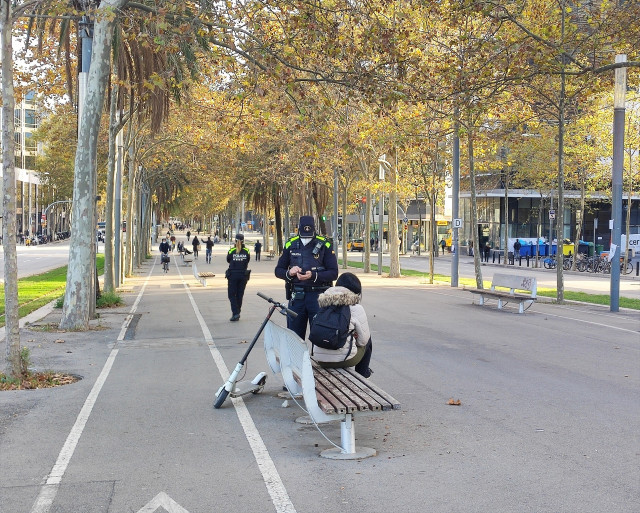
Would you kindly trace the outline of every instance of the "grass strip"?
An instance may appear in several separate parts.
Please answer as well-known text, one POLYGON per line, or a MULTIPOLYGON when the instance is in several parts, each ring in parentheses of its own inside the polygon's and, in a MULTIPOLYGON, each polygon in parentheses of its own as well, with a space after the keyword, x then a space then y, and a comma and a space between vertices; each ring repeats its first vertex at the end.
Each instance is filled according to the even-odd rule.
MULTIPOLYGON (((27 277, 18 280, 18 301, 19 317, 23 317, 45 305, 57 297, 62 296, 65 292, 67 272, 67 266, 63 266, 40 274, 27 277)), ((5 326, 5 304, 4 283, 0 285, 0 327, 5 326)), ((102 274, 104 267, 104 254, 97 254, 97 263, 98 275, 102 274)))
MULTIPOLYGON (((581 292, 568 291, 564 290, 564 300, 573 301, 609 306, 610 304, 610 295, 604 294, 590 294, 581 292)), ((619 299, 619 307, 640 310, 640 300, 621 296, 619 299)), ((430 280, 430 274, 420 271, 410 270, 401 270, 402 276, 408 276, 430 280)), ((538 289, 537 295, 555 299, 557 296, 557 289, 538 289)), ((451 276, 439 274, 434 274, 434 282, 438 282, 451 283, 451 276)), ((475 288, 476 284, 475 279, 471 278, 459 278, 459 285, 467 285, 475 288)), ((348 266, 355 268, 362 269, 364 266, 363 262, 348 261, 348 266)), ((389 273, 389 266, 382 266, 382 272, 389 273)), ((484 281, 485 288, 490 288, 492 282, 488 281, 484 281)), ((378 266, 371 263, 371 270, 377 272, 378 266)), ((339 259, 339 263, 343 262, 339 259)))

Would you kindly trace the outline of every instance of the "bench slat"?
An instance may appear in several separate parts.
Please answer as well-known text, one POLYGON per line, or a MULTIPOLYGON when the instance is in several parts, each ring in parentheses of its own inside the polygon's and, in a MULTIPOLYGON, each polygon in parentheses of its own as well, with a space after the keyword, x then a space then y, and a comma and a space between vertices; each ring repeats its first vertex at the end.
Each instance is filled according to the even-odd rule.
POLYGON ((316 395, 318 400, 318 404, 326 414, 340 413, 339 414, 351 413, 357 409, 352 403, 351 406, 347 406, 348 401, 344 394, 336 394, 335 388, 330 389, 320 382, 316 380, 316 395), (338 398, 342 395, 341 399, 338 398))
POLYGON ((334 369, 324 369, 317 367, 314 370, 314 377, 316 381, 316 390, 319 383, 330 391, 333 395, 344 407, 349 414, 355 411, 366 411, 370 409, 370 405, 351 390, 344 386, 343 382, 330 372, 326 372, 334 369), (348 392, 349 396, 346 395, 348 392))
POLYGON ((377 399, 357 385, 355 381, 351 380, 347 374, 345 373, 346 369, 321 369, 330 375, 334 380, 339 388, 347 390, 351 398, 360 405, 358 411, 377 411, 382 410, 382 404, 377 399))
POLYGON ((397 400, 377 386, 373 382, 357 373, 353 368, 347 368, 345 369, 337 369, 347 378, 352 382, 354 386, 358 387, 362 392, 367 394, 370 398, 380 405, 380 409, 384 410, 384 411, 392 409, 400 409, 400 404, 397 400))

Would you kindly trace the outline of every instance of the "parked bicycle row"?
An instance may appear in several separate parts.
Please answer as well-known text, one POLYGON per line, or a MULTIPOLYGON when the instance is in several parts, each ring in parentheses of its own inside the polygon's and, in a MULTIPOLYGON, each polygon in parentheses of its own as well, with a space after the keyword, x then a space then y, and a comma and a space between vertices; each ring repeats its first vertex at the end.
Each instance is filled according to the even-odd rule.
MULTIPOLYGON (((611 272, 612 263, 606 255, 599 255, 587 256, 579 253, 576 258, 575 269, 581 272, 603 273, 607 274, 611 272)), ((620 271, 624 274, 630 274, 633 270, 633 263, 628 260, 625 267, 624 258, 620 258, 620 271)), ((544 258, 543 263, 546 269, 555 269, 557 266, 557 260, 555 255, 544 258)), ((569 270, 573 269, 574 263, 574 255, 563 257, 563 270, 569 270)))

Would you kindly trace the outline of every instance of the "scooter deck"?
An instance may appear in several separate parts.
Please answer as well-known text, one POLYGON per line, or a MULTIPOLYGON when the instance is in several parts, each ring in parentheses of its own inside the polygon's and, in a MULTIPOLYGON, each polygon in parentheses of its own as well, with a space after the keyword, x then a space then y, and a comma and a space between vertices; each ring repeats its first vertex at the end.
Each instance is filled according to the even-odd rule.
POLYGON ((252 381, 247 380, 236 383, 233 390, 228 394, 232 397, 238 397, 250 393, 259 393, 264 387, 266 380, 266 376, 264 376, 262 382, 263 383, 254 383, 255 379, 252 381))

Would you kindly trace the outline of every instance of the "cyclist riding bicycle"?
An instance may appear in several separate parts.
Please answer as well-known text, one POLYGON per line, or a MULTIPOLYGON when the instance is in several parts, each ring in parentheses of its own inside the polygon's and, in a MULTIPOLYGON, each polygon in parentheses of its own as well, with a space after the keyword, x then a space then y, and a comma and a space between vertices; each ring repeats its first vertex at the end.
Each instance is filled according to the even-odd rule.
POLYGON ((161 260, 163 265, 163 269, 166 273, 168 270, 169 259, 168 252, 170 251, 171 247, 164 236, 159 246, 159 250, 161 254, 161 260))

